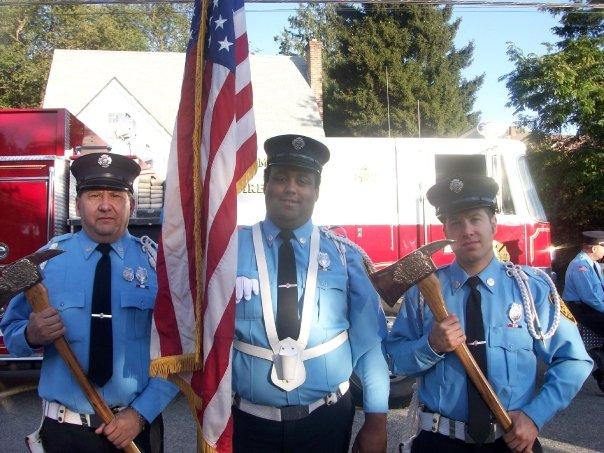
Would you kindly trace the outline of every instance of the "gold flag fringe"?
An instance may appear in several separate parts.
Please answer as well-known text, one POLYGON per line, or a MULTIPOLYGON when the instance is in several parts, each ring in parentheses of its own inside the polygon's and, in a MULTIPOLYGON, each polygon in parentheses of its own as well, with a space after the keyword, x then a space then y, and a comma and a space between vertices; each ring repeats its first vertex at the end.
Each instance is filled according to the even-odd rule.
POLYGON ((240 193, 245 187, 252 178, 253 178, 257 171, 257 161, 255 161, 246 171, 236 184, 237 192, 238 193, 240 193))
POLYGON ((184 354, 176 356, 168 356, 155 359, 151 361, 149 373, 151 376, 167 378, 171 374, 196 371, 202 367, 196 360, 196 355, 192 353, 188 354, 184 354))

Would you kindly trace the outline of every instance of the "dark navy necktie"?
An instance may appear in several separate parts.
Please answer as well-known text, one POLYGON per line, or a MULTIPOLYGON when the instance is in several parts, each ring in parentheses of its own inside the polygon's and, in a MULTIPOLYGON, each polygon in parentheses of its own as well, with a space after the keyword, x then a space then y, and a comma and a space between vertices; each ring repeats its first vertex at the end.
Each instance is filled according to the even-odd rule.
POLYGON ((278 234, 282 241, 278 255, 278 295, 276 325, 277 333, 280 340, 289 337, 295 340, 299 336, 300 322, 298 316, 298 301, 297 274, 294 250, 290 240, 294 237, 292 230, 283 230, 278 234))
MULTIPOLYGON (((488 376, 486 352, 486 346, 481 304, 481 295, 477 287, 480 281, 479 277, 476 276, 468 278, 467 283, 470 288, 470 293, 466 305, 466 331, 467 343, 472 354, 486 378, 488 376)), ((468 433, 473 440, 478 444, 482 444, 488 437, 490 433, 491 412, 473 383, 467 377, 468 415, 468 433)))
POLYGON ((604 289, 604 282, 600 273, 599 266, 599 264, 595 262, 594 261, 593 266, 594 270, 601 284, 603 289, 604 289))
POLYGON ((111 300, 111 262, 109 254, 112 246, 108 244, 99 244, 96 249, 100 251, 102 255, 97 263, 94 280, 92 299, 88 377, 101 388, 113 375, 113 354, 112 331, 111 300))

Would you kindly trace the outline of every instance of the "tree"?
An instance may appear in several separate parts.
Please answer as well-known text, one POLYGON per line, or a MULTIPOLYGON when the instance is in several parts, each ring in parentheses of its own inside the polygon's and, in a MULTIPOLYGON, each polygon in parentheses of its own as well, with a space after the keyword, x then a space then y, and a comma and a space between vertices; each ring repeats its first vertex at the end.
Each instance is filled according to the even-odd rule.
POLYGON ((457 50, 453 43, 460 21, 451 22, 451 8, 410 5, 363 4, 358 6, 346 5, 309 6, 300 9, 295 17, 290 18, 290 30, 285 30, 277 38, 283 53, 300 52, 308 39, 315 37, 323 41, 326 50, 324 82, 324 125, 327 135, 350 135, 383 136, 388 134, 388 105, 389 103, 391 135, 418 135, 418 101, 421 119, 421 132, 423 136, 455 136, 476 124, 479 114, 472 111, 476 93, 482 82, 483 76, 464 81, 460 72, 471 63, 473 43, 457 50))
POLYGON ((541 56, 530 54, 525 56, 517 47, 510 45, 508 54, 516 69, 503 77, 510 92, 510 104, 521 114, 519 123, 531 129, 528 158, 541 198, 551 223, 554 242, 559 245, 572 245, 576 247, 562 248, 557 257, 557 269, 561 276, 580 243, 580 230, 604 228, 604 155, 602 151, 604 137, 604 11, 588 10, 563 12, 559 25, 552 30, 561 40, 554 45, 548 45, 548 54, 541 56), (559 136, 564 129, 576 131, 570 136, 559 136))
POLYGON ((577 135, 587 135, 601 142, 604 138, 604 33, 604 13, 601 9, 592 11, 563 13, 560 26, 553 29, 554 33, 562 39, 555 46, 547 45, 548 53, 542 56, 532 54, 526 55, 514 45, 508 46, 508 56, 516 66, 513 71, 502 77, 510 93, 510 99, 507 105, 515 108, 515 113, 521 114, 519 123, 530 128, 535 135, 559 133, 566 128, 577 129, 577 135))
POLYGON ((30 107, 40 105, 49 70, 54 48, 73 49, 151 51, 184 51, 188 37, 188 26, 192 12, 190 5, 163 5, 87 5, 8 7, 0 8, 0 107, 30 107))

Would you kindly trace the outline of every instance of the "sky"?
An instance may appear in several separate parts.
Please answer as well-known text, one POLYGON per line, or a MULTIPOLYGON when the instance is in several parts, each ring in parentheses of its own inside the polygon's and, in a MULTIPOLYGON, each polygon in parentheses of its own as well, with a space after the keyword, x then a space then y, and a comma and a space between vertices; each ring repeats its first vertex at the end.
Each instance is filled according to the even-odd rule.
MULTIPOLYGON (((507 124, 513 123, 514 119, 513 109, 504 106, 508 99, 508 92, 504 82, 499 82, 497 78, 515 69, 506 54, 508 42, 515 43, 525 54, 529 53, 546 54, 545 42, 554 43, 558 40, 551 30, 559 22, 552 14, 539 11, 535 8, 518 8, 464 6, 454 8, 454 16, 462 19, 455 41, 456 47, 461 47, 474 40, 475 49, 473 62, 463 73, 464 77, 469 78, 484 73, 485 78, 477 97, 474 111, 481 110, 481 120, 507 124)), ((254 53, 278 54, 278 45, 272 38, 288 26, 287 18, 295 13, 298 4, 265 4, 251 3, 246 5, 246 17, 250 47, 254 53)))

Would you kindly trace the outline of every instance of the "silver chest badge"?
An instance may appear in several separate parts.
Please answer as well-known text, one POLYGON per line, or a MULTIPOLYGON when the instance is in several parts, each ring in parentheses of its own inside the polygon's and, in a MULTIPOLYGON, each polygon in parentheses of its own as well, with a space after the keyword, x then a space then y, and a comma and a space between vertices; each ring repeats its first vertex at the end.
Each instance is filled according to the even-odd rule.
POLYGON ((522 317, 522 305, 518 303, 512 303, 509 309, 508 316, 511 322, 508 326, 509 327, 519 327, 518 324, 518 320, 519 322, 522 317))
POLYGON ((318 255, 318 263, 321 268, 321 270, 327 270, 330 265, 331 264, 329 255, 325 252, 319 252, 318 255))
POLYGON ((144 268, 139 266, 136 270, 135 275, 138 285, 136 286, 143 288, 147 288, 146 283, 148 279, 148 276, 147 269, 144 268))
POLYGON ((132 282, 134 279, 135 278, 133 269, 131 267, 127 267, 125 268, 124 269, 122 275, 125 281, 132 282))

